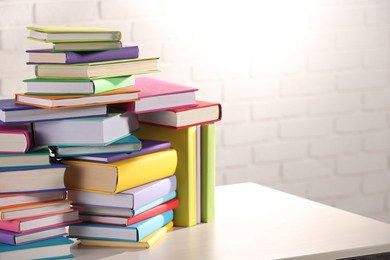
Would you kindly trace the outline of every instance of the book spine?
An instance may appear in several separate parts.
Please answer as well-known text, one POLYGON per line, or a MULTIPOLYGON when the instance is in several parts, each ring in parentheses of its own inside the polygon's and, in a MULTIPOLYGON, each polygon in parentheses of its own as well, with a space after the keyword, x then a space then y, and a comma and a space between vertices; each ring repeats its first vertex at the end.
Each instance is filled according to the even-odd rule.
POLYGON ((95 52, 66 52, 66 63, 69 64, 79 63, 94 62, 113 60, 127 59, 138 58, 139 50, 138 46, 131 46, 129 47, 125 47, 118 50, 97 51, 95 52))
POLYGON ((3 231, 1 232, 0 230, 0 243, 3 243, 11 245, 16 245, 15 238, 14 234, 10 233, 6 232, 8 231, 3 231))
POLYGON ((138 241, 155 231, 168 223, 173 220, 173 211, 171 210, 164 213, 151 218, 141 222, 137 226, 138 236, 137 241, 138 241))
POLYGON ((18 220, 12 220, 6 221, 2 220, 1 222, 0 220, 0 229, 3 230, 14 232, 21 232, 20 227, 20 221, 18 220))

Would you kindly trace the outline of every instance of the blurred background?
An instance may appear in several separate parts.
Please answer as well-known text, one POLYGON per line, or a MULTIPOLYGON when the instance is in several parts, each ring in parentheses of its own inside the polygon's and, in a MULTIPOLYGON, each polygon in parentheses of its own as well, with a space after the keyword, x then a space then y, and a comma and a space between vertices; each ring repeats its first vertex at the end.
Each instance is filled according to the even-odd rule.
POLYGON ((25 92, 24 79, 34 77, 33 67, 25 64, 27 56, 24 50, 49 47, 26 39, 29 25, 57 25, 98 26, 122 30, 123 45, 139 45, 141 56, 161 56, 159 64, 161 72, 148 75, 164 80, 199 88, 197 99, 219 102, 223 105, 223 120, 218 123, 217 158, 217 185, 221 185, 251 181, 373 218, 390 223, 390 10, 390 2, 385 0, 259 0, 255 1, 189 0, 56 0, 2 0, 0 4, 0 98, 13 98, 15 92, 25 92))

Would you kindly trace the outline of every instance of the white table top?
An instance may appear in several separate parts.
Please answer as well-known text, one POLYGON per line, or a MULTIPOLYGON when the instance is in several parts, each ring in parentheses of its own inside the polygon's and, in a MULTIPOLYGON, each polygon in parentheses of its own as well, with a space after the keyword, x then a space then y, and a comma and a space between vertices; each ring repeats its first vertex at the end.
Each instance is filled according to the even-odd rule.
POLYGON ((216 218, 215 223, 201 224, 188 228, 180 228, 176 227, 162 238, 156 245, 149 249, 118 249, 96 248, 78 248, 71 251, 77 259, 165 259, 170 260, 243 259, 325 259, 343 258, 362 255, 390 252, 390 225, 368 218, 334 208, 252 183, 239 184, 216 187, 216 218))

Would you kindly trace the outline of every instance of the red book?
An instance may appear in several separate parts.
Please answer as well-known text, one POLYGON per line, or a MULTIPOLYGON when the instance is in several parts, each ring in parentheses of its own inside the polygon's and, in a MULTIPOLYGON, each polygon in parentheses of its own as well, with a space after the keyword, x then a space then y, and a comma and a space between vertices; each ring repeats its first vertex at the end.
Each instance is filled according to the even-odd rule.
POLYGON ((161 204, 157 206, 139 214, 133 217, 107 216, 109 215, 94 215, 80 214, 80 219, 85 222, 91 222, 100 224, 121 225, 127 226, 141 221, 163 213, 170 210, 177 208, 179 204, 179 199, 175 198, 167 202, 161 204))
POLYGON ((222 111, 221 104, 212 102, 201 101, 197 100, 196 102, 196 106, 183 108, 176 108, 153 112, 140 114, 138 116, 139 121, 144 123, 161 126, 178 129, 185 128, 196 125, 205 124, 215 122, 221 120, 222 115, 222 111))
POLYGON ((7 154, 16 153, 26 153, 32 146, 32 136, 29 123, 24 125, 16 125, 12 126, 0 125, 0 153, 9 153, 7 154))

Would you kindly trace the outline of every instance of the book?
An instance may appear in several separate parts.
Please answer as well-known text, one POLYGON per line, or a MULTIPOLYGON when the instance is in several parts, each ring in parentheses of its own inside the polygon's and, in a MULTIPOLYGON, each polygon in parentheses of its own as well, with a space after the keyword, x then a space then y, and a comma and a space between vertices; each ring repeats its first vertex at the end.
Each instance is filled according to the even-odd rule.
POLYGON ((35 145, 48 146, 86 146, 91 145, 100 146, 107 145, 116 141, 129 135, 138 128, 138 122, 133 114, 129 113, 109 113, 108 116, 76 119, 37 122, 33 123, 35 145))
POLYGON ((63 237, 56 237, 58 238, 53 238, 35 242, 16 246, 0 243, 0 259, 57 259, 72 258, 73 256, 71 253, 71 246, 74 242, 70 239, 63 237))
POLYGON ((107 114, 107 105, 100 105, 85 107, 72 108, 53 110, 38 108, 33 106, 27 105, 16 104, 15 99, 0 99, 0 124, 18 124, 34 122, 41 121, 46 121, 62 119, 67 119, 88 117, 97 116, 102 116, 107 114))
POLYGON ((221 105, 217 103, 196 100, 196 106, 183 108, 176 108, 159 111, 152 112, 139 114, 138 118, 140 122, 162 126, 170 127, 178 129, 195 125, 205 124, 221 120, 222 112, 221 105))
MULTIPOLYGON (((61 190, 48 191, 34 192, 25 193, 9 194, 0 194, 0 207, 8 206, 13 205, 23 204, 35 202, 39 202, 52 200, 65 199, 66 197, 66 193, 65 188, 61 190)), ((0 224, 0 229, 2 229, 1 226, 0 224)))
POLYGON ((97 51, 93 52, 92 51, 86 52, 54 52, 50 49, 43 49, 27 50, 28 56, 28 60, 27 64, 42 64, 49 63, 70 64, 79 63, 94 62, 111 60, 130 59, 134 58, 138 58, 139 54, 139 46, 126 46, 118 50, 97 51))
POLYGON ((178 161, 176 151, 170 148, 168 149, 143 155, 107 164, 73 160, 61 160, 65 163, 69 165, 65 173, 64 179, 65 185, 68 189, 91 191, 103 193, 117 193, 146 183, 173 175, 175 172, 178 161))
POLYGON ((157 71, 157 67, 158 57, 143 57, 141 58, 129 59, 95 62, 71 64, 37 64, 35 70, 35 74, 37 77, 58 78, 84 78, 107 77, 125 76, 129 75, 149 73, 157 71))
POLYGON ((27 92, 24 94, 36 94, 34 95, 44 94, 48 95, 53 94, 59 95, 63 95, 90 94, 97 94, 134 85, 134 77, 132 74, 131 76, 113 77, 109 78, 89 79, 72 79, 50 78, 39 78, 27 79, 23 81, 26 82, 27 92))
POLYGON ((173 225, 172 221, 164 226, 158 229, 149 235, 145 237, 138 242, 119 241, 115 240, 97 239, 85 239, 83 238, 79 239, 79 243, 78 246, 93 247, 103 247, 126 248, 149 248, 155 245, 168 231, 172 229, 173 225))
POLYGON ((12 167, 10 168, 0 168, 0 194, 9 193, 23 193, 37 191, 52 190, 63 189, 65 188, 63 180, 64 176, 65 169, 67 165, 55 162, 50 165, 42 166, 12 167))
POLYGON ((81 215, 82 214, 89 215, 87 214, 100 215, 113 216, 132 217, 136 216, 159 205, 175 198, 177 192, 173 191, 139 208, 133 209, 126 208, 122 207, 109 207, 103 206, 81 205, 73 205, 73 207, 79 211, 81 215))
POLYGON ((52 50, 54 52, 67 52, 71 51, 78 52, 91 52, 102 51, 119 50, 123 47, 121 41, 109 42, 95 42, 91 41, 89 42, 57 42, 53 43, 53 47, 52 50))
POLYGON ((32 147, 33 143, 31 129, 30 124, 26 125, 18 125, 10 126, 0 125, 0 154, 21 154, 25 153, 32 147))
POLYGON ((83 160, 92 162, 107 163, 114 162, 146 154, 154 152, 163 150, 171 147, 171 143, 166 141, 155 140, 151 140, 141 139, 142 147, 140 151, 136 152, 127 153, 113 154, 100 154, 90 155, 76 156, 72 158, 78 160, 83 160))
POLYGON ((30 150, 29 152, 18 154, 1 154, 0 152, 0 168, 14 167, 33 166, 43 166, 50 165, 50 156, 49 151, 46 147, 42 149, 34 150, 30 150))
POLYGON ((201 173, 201 130, 200 125, 197 125, 196 128, 196 196, 197 216, 197 224, 200 224, 201 222, 201 173))
POLYGON ((214 222, 215 206, 215 188, 216 166, 216 124, 206 124, 201 126, 201 218, 202 222, 214 222))
POLYGON ((195 94, 198 89, 182 85, 164 81, 148 77, 138 77, 133 87, 140 90, 139 97, 140 99, 134 102, 121 104, 117 105, 117 107, 138 114, 147 112, 165 110, 171 108, 194 106, 196 105, 195 94))
POLYGON ((94 224, 86 223, 74 224, 69 226, 69 237, 76 238, 86 238, 105 239, 109 239, 127 241, 137 242, 173 220, 173 211, 171 210, 161 214, 129 226, 118 226, 110 225, 94 224))
POLYGON ((137 137, 133 135, 128 135, 108 145, 104 146, 51 146, 50 148, 53 152, 57 158, 64 157, 70 157, 84 155, 106 154, 127 153, 138 151, 141 149, 142 145, 141 141, 137 137))
POLYGON ((107 29, 109 28, 93 27, 87 27, 65 26, 28 26, 27 28, 30 32, 29 39, 37 40, 47 42, 71 42, 94 41, 119 41, 121 38, 121 32, 117 30, 107 29))
POLYGON ((41 229, 59 227, 81 222, 78 211, 74 210, 67 212, 62 212, 53 214, 49 214, 38 216, 22 218, 17 219, 0 221, 0 229, 3 230, 19 233, 37 231, 41 229))
POLYGON ((115 194, 103 194, 92 192, 83 191, 77 190, 68 190, 68 197, 73 203, 73 205, 88 205, 97 206, 116 207, 132 209, 137 209, 176 190, 176 176, 174 175, 169 177, 150 182, 115 194))
POLYGON ((108 215, 88 214, 80 213, 80 219, 84 222, 91 222, 100 224, 119 225, 123 225, 127 226, 141 221, 149 218, 163 213, 169 210, 172 210, 177 208, 179 204, 179 199, 175 198, 163 203, 158 205, 145 211, 140 213, 137 215, 130 217, 122 216, 108 215))
POLYGON ((0 243, 3 243, 11 245, 17 245, 34 242, 50 238, 52 238, 66 235, 67 234, 66 230, 64 226, 60 227, 48 228, 45 228, 37 231, 21 233, 14 232, 8 231, 0 230, 0 243))
POLYGON ((98 94, 70 95, 36 95, 20 93, 15 94, 16 103, 18 104, 34 106, 47 109, 55 109, 72 108, 88 106, 94 106, 106 104, 111 104, 125 102, 131 102, 138 99, 138 90, 133 89, 129 87, 125 87, 123 88, 116 89, 109 91, 103 92, 98 94))
POLYGON ((176 150, 179 159, 177 163, 177 168, 175 174, 177 178, 177 192, 180 203, 179 207, 175 211, 175 225, 180 226, 190 226, 195 225, 197 220, 196 217, 197 212, 196 203, 196 127, 194 126, 178 130, 174 129, 143 124, 140 124, 140 129, 137 133, 137 137, 147 139, 163 140, 171 142, 172 148, 176 150))
POLYGON ((28 204, 11 206, 1 207, 0 210, 0 220, 11 220, 21 218, 30 217, 48 214, 53 213, 66 212, 71 210, 70 205, 71 201, 67 200, 54 200, 56 201, 41 202, 37 202, 28 204))

